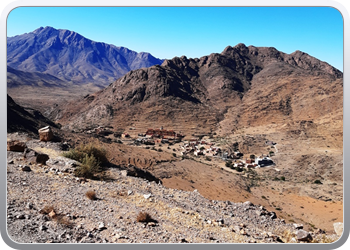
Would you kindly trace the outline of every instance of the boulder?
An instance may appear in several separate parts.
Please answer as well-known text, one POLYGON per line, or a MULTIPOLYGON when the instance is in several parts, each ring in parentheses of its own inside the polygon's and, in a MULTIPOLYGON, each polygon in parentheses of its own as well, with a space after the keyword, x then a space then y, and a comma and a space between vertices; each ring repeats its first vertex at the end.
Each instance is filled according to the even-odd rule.
POLYGON ((26 166, 22 166, 21 169, 22 171, 29 172, 31 171, 31 168, 29 166, 25 165, 26 166))
POLYGON ((57 215, 53 209, 48 215, 50 216, 48 217, 55 218, 57 215))
POLYGON ((253 203, 249 201, 247 201, 242 204, 245 206, 253 206, 253 203))
POLYGON ((333 224, 334 228, 334 230, 338 236, 341 236, 343 232, 343 223, 341 222, 337 222, 333 224))
POLYGON ((26 146, 25 142, 21 142, 16 140, 10 140, 12 141, 7 141, 7 151, 13 151, 20 152, 24 152, 26 148, 26 146))
POLYGON ((297 240, 302 241, 306 241, 308 242, 312 240, 312 237, 310 233, 304 230, 298 230, 296 234, 297 240))
POLYGON ((43 164, 44 166, 49 159, 49 156, 46 154, 39 153, 33 150, 29 149, 29 150, 27 149, 24 155, 24 156, 27 160, 28 161, 32 163, 43 164))
POLYGON ((51 126, 48 126, 44 127, 38 130, 39 136, 40 141, 50 141, 52 140, 54 136, 53 137, 53 133, 50 127, 51 126))
POLYGON ((295 229, 303 229, 303 225, 302 224, 298 224, 294 223, 293 225, 295 229))

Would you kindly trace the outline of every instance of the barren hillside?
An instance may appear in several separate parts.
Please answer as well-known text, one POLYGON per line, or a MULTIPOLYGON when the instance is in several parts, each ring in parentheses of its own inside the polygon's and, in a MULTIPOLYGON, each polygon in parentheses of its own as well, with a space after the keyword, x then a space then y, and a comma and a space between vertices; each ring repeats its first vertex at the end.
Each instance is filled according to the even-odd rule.
POLYGON ((164 187, 189 192, 196 190, 206 199, 234 202, 243 202, 247 200, 265 207, 289 223, 302 223, 307 230, 333 232, 333 222, 343 221, 343 74, 328 64, 299 51, 288 55, 273 48, 262 48, 240 44, 234 47, 229 46, 220 54, 215 54, 193 59, 184 57, 165 60, 163 64, 132 71, 98 92, 46 109, 49 117, 62 125, 62 135, 74 147, 94 138, 107 149, 109 162, 116 166, 127 169, 135 167, 147 172, 163 182, 164 187), (179 150, 180 144, 157 143, 153 146, 139 145, 134 142, 140 133, 144 134, 148 128, 172 129, 187 136, 183 139, 202 138, 213 143, 224 152, 240 151, 243 155, 237 162, 263 155, 269 155, 276 165, 240 172, 228 167, 220 155, 216 157, 194 156, 182 157, 179 150), (126 132, 132 137, 119 139, 116 132, 126 132), (106 135, 95 132, 101 126, 109 130, 106 135))

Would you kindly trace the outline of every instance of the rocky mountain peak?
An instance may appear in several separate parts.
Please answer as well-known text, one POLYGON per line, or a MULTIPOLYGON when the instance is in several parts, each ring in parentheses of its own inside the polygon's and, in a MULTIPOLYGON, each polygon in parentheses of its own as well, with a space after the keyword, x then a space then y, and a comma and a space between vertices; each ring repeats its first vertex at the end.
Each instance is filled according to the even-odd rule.
POLYGON ((100 86, 109 84, 131 70, 147 67, 157 64, 161 64, 163 60, 154 57, 150 54, 145 52, 138 53, 123 47, 117 47, 106 43, 96 42, 84 37, 76 32, 64 29, 56 29, 48 26, 44 28, 41 27, 30 33, 7 38, 7 62, 8 66, 20 71, 47 73, 56 77, 62 80, 76 84, 94 83, 100 86))

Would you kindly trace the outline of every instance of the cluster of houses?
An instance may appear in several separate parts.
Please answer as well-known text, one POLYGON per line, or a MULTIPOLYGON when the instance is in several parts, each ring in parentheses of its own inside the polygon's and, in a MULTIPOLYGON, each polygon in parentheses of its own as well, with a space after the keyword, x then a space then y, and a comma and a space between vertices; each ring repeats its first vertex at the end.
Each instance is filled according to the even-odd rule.
POLYGON ((193 139, 189 141, 184 141, 183 145, 180 146, 180 151, 181 155, 185 155, 192 154, 196 156, 204 155, 205 156, 212 156, 221 157, 224 161, 230 160, 238 160, 232 165, 236 168, 256 168, 275 165, 272 159, 266 156, 260 156, 256 158, 252 159, 239 160, 243 157, 243 153, 236 151, 230 154, 226 152, 222 152, 221 148, 214 146, 214 143, 202 140, 193 139))
POLYGON ((153 145, 157 143, 172 143, 181 142, 184 136, 180 133, 178 133, 173 130, 166 130, 162 127, 159 129, 148 129, 145 134, 138 134, 139 137, 135 140, 135 143, 141 143, 149 145, 153 145))
POLYGON ((148 129, 144 135, 146 138, 159 139, 170 141, 173 141, 180 142, 184 136, 180 133, 177 133, 173 130, 166 130, 162 127, 159 129, 148 129))
POLYGON ((196 156, 202 155, 207 156, 216 156, 220 154, 221 152, 221 148, 214 146, 214 143, 203 140, 192 139, 188 141, 184 141, 183 145, 180 146, 180 154, 183 155, 187 155, 192 153, 196 156))
POLYGON ((242 168, 240 169, 246 168, 248 169, 257 168, 276 165, 275 164, 272 159, 266 156, 260 156, 252 160, 251 158, 245 160, 241 160, 233 164, 233 167, 238 168, 242 168))

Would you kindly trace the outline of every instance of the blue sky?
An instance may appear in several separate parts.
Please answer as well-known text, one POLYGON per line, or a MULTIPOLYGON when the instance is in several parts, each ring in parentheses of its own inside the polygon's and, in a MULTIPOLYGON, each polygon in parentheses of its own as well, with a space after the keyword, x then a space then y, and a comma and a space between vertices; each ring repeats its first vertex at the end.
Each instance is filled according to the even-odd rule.
POLYGON ((343 20, 340 12, 333 8, 327 7, 19 7, 10 12, 7 22, 7 36, 13 36, 31 32, 40 27, 50 26, 59 29, 66 29, 75 31, 92 40, 126 47, 132 50, 149 52, 156 57, 164 59, 185 55, 189 57, 199 57, 213 53, 221 53, 227 45, 233 46, 239 43, 256 46, 273 47, 285 53, 291 53, 297 50, 303 51, 343 71, 343 20))

